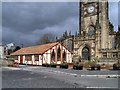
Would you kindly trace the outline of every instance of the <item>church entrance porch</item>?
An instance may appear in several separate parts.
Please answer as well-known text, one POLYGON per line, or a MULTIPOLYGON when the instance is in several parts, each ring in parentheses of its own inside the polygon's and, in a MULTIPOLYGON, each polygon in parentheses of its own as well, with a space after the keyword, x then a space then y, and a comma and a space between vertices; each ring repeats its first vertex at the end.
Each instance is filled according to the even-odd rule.
POLYGON ((90 58, 90 52, 88 47, 84 47, 82 50, 82 59, 84 60, 88 60, 89 62, 90 58))

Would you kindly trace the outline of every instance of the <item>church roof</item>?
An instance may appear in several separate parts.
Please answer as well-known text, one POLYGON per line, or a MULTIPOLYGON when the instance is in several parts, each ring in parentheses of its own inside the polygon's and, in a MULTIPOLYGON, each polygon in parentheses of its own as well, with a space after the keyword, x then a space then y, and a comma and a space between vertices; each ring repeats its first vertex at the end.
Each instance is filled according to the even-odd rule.
POLYGON ((19 50, 9 55, 25 55, 38 54, 42 54, 51 48, 55 46, 61 42, 54 42, 56 43, 52 43, 40 45, 30 47, 22 48, 19 50))

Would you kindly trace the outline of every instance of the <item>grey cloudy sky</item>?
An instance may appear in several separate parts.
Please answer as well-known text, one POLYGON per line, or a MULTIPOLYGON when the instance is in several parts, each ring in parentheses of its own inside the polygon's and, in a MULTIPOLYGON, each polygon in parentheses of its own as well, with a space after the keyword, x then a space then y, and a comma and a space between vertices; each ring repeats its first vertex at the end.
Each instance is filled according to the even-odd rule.
MULTIPOLYGON (((69 30, 67 31, 71 30, 72 34, 79 30, 79 24, 78 26, 79 21, 78 10, 78 3, 68 2, 46 2, 47 3, 39 2, 15 2, 3 2, 2 5, 2 32, 3 30, 2 35, 3 43, 8 43, 13 42, 17 45, 21 45, 23 42, 24 46, 30 46, 35 45, 35 43, 43 34, 48 33, 52 33, 58 36, 58 37, 61 36, 64 31, 69 30)), ((116 16, 118 12, 117 7, 118 3, 115 3, 111 2, 109 6, 109 17, 114 26, 117 27, 118 17, 116 16)))

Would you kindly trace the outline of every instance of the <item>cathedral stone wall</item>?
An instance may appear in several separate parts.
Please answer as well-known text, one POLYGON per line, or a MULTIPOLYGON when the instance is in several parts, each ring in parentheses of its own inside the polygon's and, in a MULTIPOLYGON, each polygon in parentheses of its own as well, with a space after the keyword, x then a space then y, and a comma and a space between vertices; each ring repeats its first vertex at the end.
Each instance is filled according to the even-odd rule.
MULTIPOLYGON (((120 27, 118 32, 114 32, 113 28, 114 28, 112 24, 110 22, 108 16, 108 2, 80 2, 79 17, 79 34, 75 36, 74 35, 74 39, 72 38, 74 40, 70 40, 74 43, 74 48, 73 50, 74 54, 73 59, 74 61, 74 55, 79 60, 80 58, 84 60, 91 60, 96 57, 100 58, 102 60, 119 60, 120 58, 120 27)), ((71 39, 66 39, 64 43, 66 43, 71 39)))

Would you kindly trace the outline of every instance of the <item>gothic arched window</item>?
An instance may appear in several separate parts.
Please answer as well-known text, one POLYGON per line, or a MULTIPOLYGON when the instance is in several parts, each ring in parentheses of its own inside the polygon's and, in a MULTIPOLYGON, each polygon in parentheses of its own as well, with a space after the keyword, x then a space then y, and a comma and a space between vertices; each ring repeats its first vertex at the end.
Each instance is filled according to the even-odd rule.
POLYGON ((53 62, 54 60, 55 62, 55 54, 54 49, 51 56, 53 62))
POLYGON ((117 40, 116 39, 112 41, 112 48, 115 48, 116 50, 117 46, 117 40))
POLYGON ((57 51, 57 60, 60 60, 61 57, 60 52, 61 54, 60 48, 60 46, 57 51))
POLYGON ((66 55, 64 50, 63 57, 63 61, 66 61, 66 55))
POLYGON ((90 26, 88 32, 89 35, 91 35, 95 34, 95 30, 93 26, 90 26))

